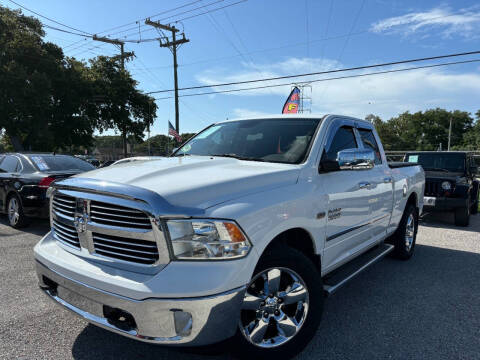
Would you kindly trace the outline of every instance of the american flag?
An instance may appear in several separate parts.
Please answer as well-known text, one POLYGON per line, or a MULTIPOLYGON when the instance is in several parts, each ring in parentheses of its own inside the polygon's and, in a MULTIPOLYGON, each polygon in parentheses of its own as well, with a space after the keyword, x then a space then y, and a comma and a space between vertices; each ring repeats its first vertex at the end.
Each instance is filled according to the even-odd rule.
POLYGON ((182 139, 173 126, 169 120, 168 125, 169 123, 169 128, 168 133, 170 136, 174 136, 175 138, 178 142, 182 142, 182 139))

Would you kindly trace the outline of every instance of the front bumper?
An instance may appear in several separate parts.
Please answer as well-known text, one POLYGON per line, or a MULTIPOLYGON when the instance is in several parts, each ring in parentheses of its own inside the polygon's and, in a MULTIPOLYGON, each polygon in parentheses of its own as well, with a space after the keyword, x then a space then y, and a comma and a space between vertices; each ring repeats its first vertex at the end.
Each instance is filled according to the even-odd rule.
POLYGON ((236 331, 239 319, 240 309, 245 290, 244 286, 217 295, 192 298, 166 299, 160 298, 149 298, 142 300, 136 300, 97 289, 64 276, 42 264, 37 260, 36 265, 40 288, 56 303, 65 307, 91 323, 124 336, 151 343, 187 345, 192 346, 206 345, 224 340, 234 335, 236 331))
POLYGON ((467 199, 459 198, 435 197, 424 197, 424 206, 423 208, 425 212, 432 211, 452 211, 458 208, 468 207, 467 199))

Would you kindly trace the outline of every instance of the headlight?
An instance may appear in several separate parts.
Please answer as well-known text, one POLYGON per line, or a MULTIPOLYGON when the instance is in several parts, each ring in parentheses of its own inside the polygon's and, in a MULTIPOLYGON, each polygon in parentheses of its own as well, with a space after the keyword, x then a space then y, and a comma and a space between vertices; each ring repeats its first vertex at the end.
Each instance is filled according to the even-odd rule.
POLYGON ((167 220, 167 226, 175 259, 206 260, 230 259, 243 257, 247 255, 252 245, 235 222, 230 221, 202 219, 191 219, 187 220, 167 220))
POLYGON ((443 181, 441 185, 443 190, 447 191, 451 190, 451 183, 447 181, 443 181))

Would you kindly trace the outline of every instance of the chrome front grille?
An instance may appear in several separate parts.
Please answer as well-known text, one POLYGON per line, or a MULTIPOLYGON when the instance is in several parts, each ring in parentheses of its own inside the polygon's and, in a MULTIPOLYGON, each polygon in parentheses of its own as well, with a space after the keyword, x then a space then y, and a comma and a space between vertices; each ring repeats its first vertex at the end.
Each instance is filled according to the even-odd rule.
POLYGON ((76 199, 73 197, 58 194, 53 197, 52 202, 52 210, 61 216, 70 218, 74 219, 76 204, 76 199))
POLYGON ((75 227, 60 222, 56 220, 53 220, 52 223, 54 234, 57 240, 67 245, 80 249, 80 244, 78 234, 75 227))
POLYGON ((94 233, 92 235, 95 252, 100 255, 114 258, 126 261, 136 262, 144 264, 152 264, 159 260, 158 248, 155 241, 142 240, 94 233))
POLYGON ((90 217, 93 222, 101 224, 119 227, 142 229, 151 229, 151 223, 149 217, 141 211, 126 207, 106 203, 97 201, 91 201, 90 206, 90 217))
POLYGON ((158 240, 164 240, 161 228, 157 227, 153 228, 151 218, 144 210, 144 205, 133 200, 126 200, 110 196, 100 196, 88 193, 56 191, 51 197, 51 222, 52 232, 56 240, 61 244, 79 250, 79 254, 90 257, 115 259, 120 263, 125 263, 142 266, 151 266, 159 264, 161 259, 165 264, 165 259, 169 259, 168 250, 164 244, 160 247, 158 240))

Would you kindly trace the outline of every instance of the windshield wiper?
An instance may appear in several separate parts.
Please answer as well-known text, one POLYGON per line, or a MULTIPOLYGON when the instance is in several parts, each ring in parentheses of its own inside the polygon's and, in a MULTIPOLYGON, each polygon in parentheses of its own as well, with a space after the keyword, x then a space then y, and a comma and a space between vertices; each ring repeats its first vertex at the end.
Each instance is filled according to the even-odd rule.
POLYGON ((242 156, 232 153, 228 153, 224 154, 212 154, 209 156, 219 157, 236 158, 234 159, 242 160, 253 161, 266 162, 266 160, 260 158, 248 157, 242 156))
POLYGON ((442 168, 424 168, 424 170, 429 171, 437 171, 450 172, 450 170, 442 168))

